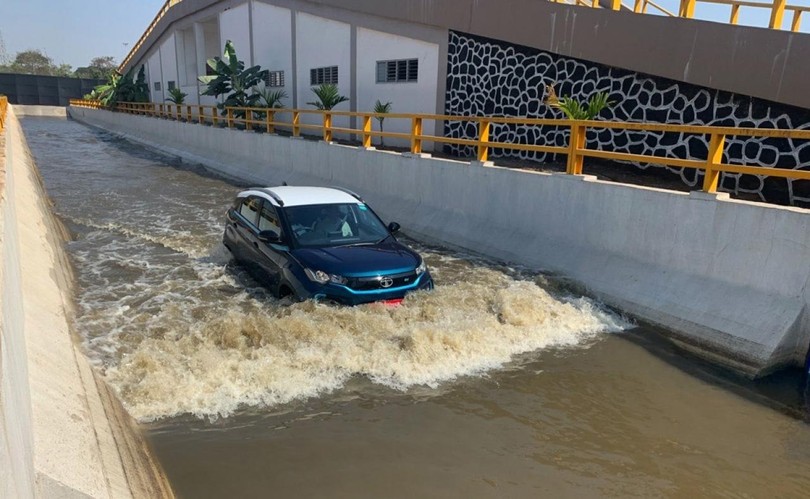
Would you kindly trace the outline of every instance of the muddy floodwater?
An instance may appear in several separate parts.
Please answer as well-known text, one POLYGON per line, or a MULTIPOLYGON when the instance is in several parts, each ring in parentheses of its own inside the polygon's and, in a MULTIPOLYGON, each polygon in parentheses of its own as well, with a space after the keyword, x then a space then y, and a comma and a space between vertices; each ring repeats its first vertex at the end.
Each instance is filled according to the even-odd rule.
POLYGON ((72 234, 67 246, 77 276, 77 329, 87 354, 143 428, 179 497, 461 497, 807 497, 810 493, 810 439, 803 374, 785 372, 755 383, 737 378, 678 352, 655 332, 562 287, 538 273, 407 240, 423 254, 436 280, 436 291, 410 295, 399 308, 371 305, 350 308, 311 303, 279 303, 232 261, 221 241, 224 212, 240 186, 96 129, 65 120, 26 118, 22 124, 56 212, 72 234))

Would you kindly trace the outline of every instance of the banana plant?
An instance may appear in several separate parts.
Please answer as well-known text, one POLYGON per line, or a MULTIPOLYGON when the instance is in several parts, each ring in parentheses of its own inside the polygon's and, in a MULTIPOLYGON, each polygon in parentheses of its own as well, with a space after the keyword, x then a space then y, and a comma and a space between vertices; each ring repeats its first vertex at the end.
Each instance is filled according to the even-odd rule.
POLYGON ((312 87, 312 91, 316 96, 318 100, 313 102, 309 102, 306 104, 316 107, 316 109, 326 111, 333 109, 336 105, 349 100, 349 98, 340 94, 336 85, 332 84, 322 84, 316 87, 312 87))
POLYGON ((145 80, 144 66, 141 66, 136 78, 134 75, 134 67, 129 70, 124 76, 114 73, 109 76, 107 83, 98 86, 94 88, 90 95, 93 99, 97 100, 103 105, 107 107, 112 107, 119 102, 149 102, 149 90, 145 80))
MULTIPOLYGON (((386 114, 390 113, 392 106, 391 102, 382 103, 380 100, 376 100, 373 111, 376 114, 386 114)), ((385 119, 385 116, 375 116, 379 123, 380 128, 380 132, 384 132, 383 123, 385 119)), ((382 135, 380 138, 380 146, 384 148, 384 138, 382 135)))
MULTIPOLYGON (((206 63, 214 73, 213 75, 199 76, 199 81, 208 86, 201 94, 217 97, 224 96, 223 100, 216 105, 223 116, 227 113, 226 107, 254 107, 261 97, 253 89, 268 76, 268 71, 261 69, 259 64, 246 69, 244 62, 238 59, 233 43, 229 39, 225 44, 223 56, 210 59, 206 63)), ((244 110, 236 110, 233 115, 237 118, 242 118, 246 115, 244 110)))

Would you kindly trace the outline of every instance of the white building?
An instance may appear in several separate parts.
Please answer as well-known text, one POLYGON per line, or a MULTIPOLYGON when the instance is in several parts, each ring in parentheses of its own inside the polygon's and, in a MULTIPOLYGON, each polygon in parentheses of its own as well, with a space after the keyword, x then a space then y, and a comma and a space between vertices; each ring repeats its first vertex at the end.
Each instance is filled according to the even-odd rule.
MULTIPOLYGON (((377 100, 392 103, 392 112, 443 114, 446 70, 441 68, 447 59, 439 54, 447 47, 447 30, 420 25, 410 25, 360 13, 295 0, 254 0, 207 2, 185 0, 172 9, 183 7, 186 11, 147 50, 128 63, 136 66, 145 65, 153 103, 164 103, 170 89, 178 87, 187 94, 186 103, 212 105, 216 103, 213 97, 200 95, 206 86, 198 82, 198 76, 206 74, 206 60, 221 55, 226 41, 232 41, 238 57, 246 66, 257 65, 271 72, 265 86, 285 91, 288 97, 282 102, 285 108, 312 109, 307 103, 316 100, 310 88, 322 83, 335 83, 349 101, 335 107, 336 111, 372 111, 377 100), (201 8, 193 12, 195 2, 201 8)), ((408 133, 411 122, 403 119, 386 121, 386 131, 408 133)), ((337 127, 362 126, 355 118, 335 117, 333 125, 337 127)), ((320 124, 321 118, 316 115, 302 115, 301 123, 320 124)), ((429 134, 439 125, 425 122, 422 128, 429 134)), ((386 143, 404 145, 403 141, 389 139, 386 143)), ((290 119, 280 114, 279 120, 290 119)))

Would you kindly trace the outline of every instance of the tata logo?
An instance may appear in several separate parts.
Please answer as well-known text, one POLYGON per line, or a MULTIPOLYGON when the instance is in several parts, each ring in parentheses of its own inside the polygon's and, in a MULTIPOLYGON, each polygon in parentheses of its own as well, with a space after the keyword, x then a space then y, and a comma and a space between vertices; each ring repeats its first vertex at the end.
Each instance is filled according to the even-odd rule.
POLYGON ((392 286, 394 282, 392 278, 388 277, 383 277, 380 281, 380 286, 383 288, 388 288, 392 286))

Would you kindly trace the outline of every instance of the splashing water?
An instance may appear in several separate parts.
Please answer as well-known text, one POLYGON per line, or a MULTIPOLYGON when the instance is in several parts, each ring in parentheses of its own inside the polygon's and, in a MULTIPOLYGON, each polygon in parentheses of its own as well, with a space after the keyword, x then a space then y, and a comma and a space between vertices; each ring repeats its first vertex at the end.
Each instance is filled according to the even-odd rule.
MULTIPOLYGON (((479 375, 508 363, 517 354, 548 348, 586 345, 601 332, 622 330, 623 322, 584 298, 556 298, 528 277, 475 260, 420 247, 436 280, 437 290, 410 295, 399 308, 390 308, 377 304, 346 308, 308 302, 286 306, 273 298, 234 263, 220 242, 224 211, 238 187, 192 170, 174 167, 128 143, 97 140, 95 133, 81 127, 64 129, 65 139, 89 150, 79 162, 44 147, 53 140, 42 137, 38 160, 57 210, 76 236, 67 246, 76 267, 79 289, 77 326, 89 355, 119 394, 131 414, 142 422, 185 413, 212 418, 230 415, 241 406, 271 406, 334 391, 355 375, 399 391, 418 386, 434 387, 462 376, 479 375)), ((28 126, 30 140, 36 146, 37 130, 35 122, 28 126)))

